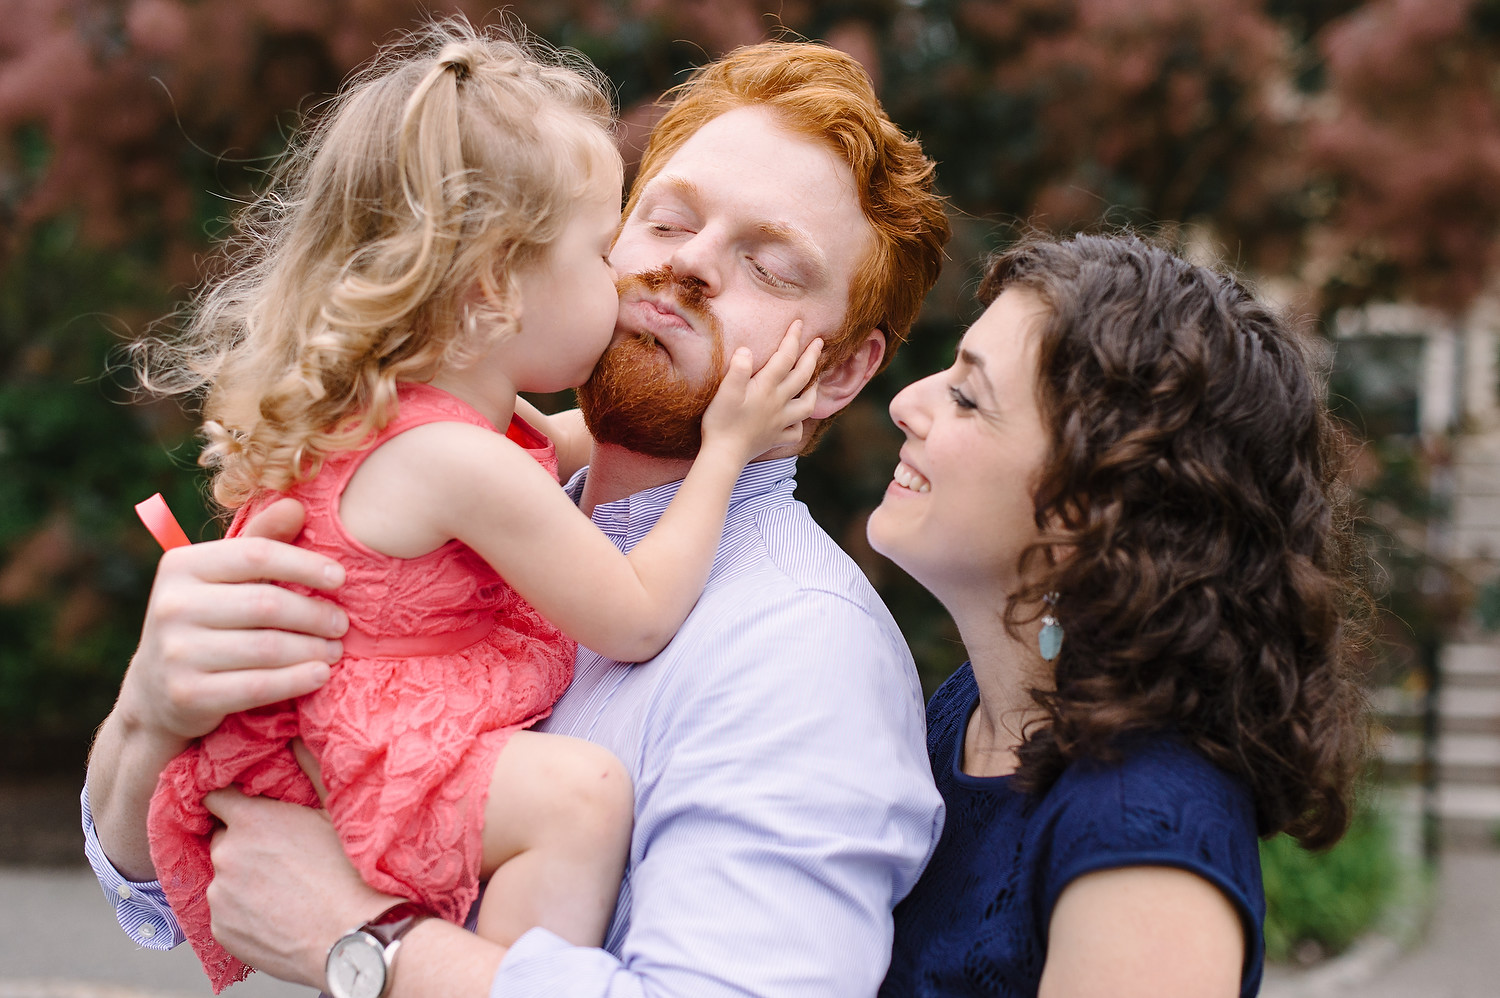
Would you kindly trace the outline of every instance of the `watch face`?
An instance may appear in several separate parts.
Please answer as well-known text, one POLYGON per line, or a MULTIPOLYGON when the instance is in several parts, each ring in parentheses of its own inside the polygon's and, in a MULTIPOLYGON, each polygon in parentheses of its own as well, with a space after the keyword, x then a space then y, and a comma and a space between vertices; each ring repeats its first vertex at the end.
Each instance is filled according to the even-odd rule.
POLYGON ((386 971, 381 944, 372 937, 362 932, 355 932, 341 938, 329 952, 326 967, 327 984, 332 998, 378 998, 384 990, 386 971))

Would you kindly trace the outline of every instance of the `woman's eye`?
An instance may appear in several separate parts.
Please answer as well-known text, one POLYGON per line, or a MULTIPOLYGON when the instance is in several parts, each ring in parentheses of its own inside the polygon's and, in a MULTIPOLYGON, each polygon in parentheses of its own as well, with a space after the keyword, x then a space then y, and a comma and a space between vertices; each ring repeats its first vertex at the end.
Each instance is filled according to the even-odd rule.
POLYGON ((958 407, 962 409, 974 409, 978 407, 972 400, 965 395, 961 389, 956 386, 950 386, 948 390, 952 401, 958 407))
POLYGON ((750 262, 753 270, 760 279, 774 287, 781 288, 788 288, 793 286, 791 283, 779 277, 767 269, 760 263, 752 259, 750 262))

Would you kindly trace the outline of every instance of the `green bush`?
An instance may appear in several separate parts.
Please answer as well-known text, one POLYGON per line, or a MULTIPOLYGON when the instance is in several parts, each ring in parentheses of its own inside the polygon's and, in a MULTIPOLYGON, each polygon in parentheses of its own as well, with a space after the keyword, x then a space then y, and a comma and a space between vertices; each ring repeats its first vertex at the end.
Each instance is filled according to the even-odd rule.
POLYGON ((0 275, 0 772, 77 771, 88 736, 109 709, 135 642, 159 552, 134 515, 133 503, 162 491, 193 539, 214 536, 199 489, 202 474, 193 465, 188 423, 173 404, 131 405, 129 374, 116 368, 122 334, 164 313, 169 305, 142 274, 137 255, 81 248, 73 224, 58 222, 37 228, 0 275))
POLYGON ((1310 852, 1301 848, 1295 840, 1283 834, 1261 844, 1261 857, 1267 906, 1265 933, 1268 961, 1285 961, 1302 946, 1312 941, 1325 953, 1337 953, 1375 925, 1395 893, 1400 871, 1389 821, 1370 808, 1359 809, 1347 834, 1335 847, 1323 852, 1310 852))

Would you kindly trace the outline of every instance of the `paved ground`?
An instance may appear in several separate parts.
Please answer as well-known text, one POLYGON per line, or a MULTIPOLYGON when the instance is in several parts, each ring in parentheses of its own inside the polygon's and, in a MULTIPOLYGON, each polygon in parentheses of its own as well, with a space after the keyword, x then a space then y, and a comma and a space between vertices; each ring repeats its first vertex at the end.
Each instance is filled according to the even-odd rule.
POLYGON ((1384 940, 1370 939, 1347 955, 1305 972, 1293 973, 1271 969, 1261 998, 1496 998, 1500 993, 1500 850, 1450 852, 1442 858, 1437 887, 1436 904, 1425 930, 1405 953, 1384 940))
MULTIPOLYGON (((110 905, 87 868, 30 868, 0 867, 0 994, 0 998, 166 998, 213 995, 207 981, 190 949, 184 945, 168 953, 138 949, 118 928, 110 905)), ((317 993, 258 974, 226 991, 225 998, 306 998, 317 993)))
MULTIPOLYGON (((88 870, 73 864, 81 857, 82 839, 76 828, 76 789, 0 787, 0 998, 187 998, 212 994, 188 947, 165 953, 138 949, 117 929, 111 908, 88 870)), ((1270 969, 1262 998, 1496 998, 1500 993, 1500 850, 1450 853, 1443 858, 1437 889, 1438 900, 1426 932, 1404 954, 1382 940, 1370 940, 1352 953, 1305 972, 1270 969)), ((226 992, 227 998, 312 998, 312 991, 258 975, 226 992)))
POLYGON ((1364 998, 1493 998, 1500 993, 1500 851, 1481 853, 1460 853, 1444 856, 1440 882, 1440 900, 1423 944, 1376 974, 1360 991, 1364 998))
MULTIPOLYGON (((25 780, 0 779, 0 998, 206 998, 213 994, 193 954, 186 945, 166 953, 137 948, 117 927, 112 909, 82 859, 83 838, 78 826, 78 778, 25 780)), ((266 975, 256 975, 224 992, 227 998, 311 998, 316 992, 274 980, 266 975)))
MULTIPOLYGON (((110 907, 87 869, 0 867, 0 998, 172 998, 211 995, 205 979, 186 946, 165 954, 137 949, 117 930, 110 907)), ((1500 852, 1449 854, 1442 868, 1439 902, 1429 932, 1414 950, 1395 957, 1378 949, 1304 973, 1271 972, 1263 998, 1331 998, 1348 995, 1363 998, 1493 998, 1500 993, 1500 852)), ((227 998, 308 998, 312 992, 258 975, 226 992, 227 998)))

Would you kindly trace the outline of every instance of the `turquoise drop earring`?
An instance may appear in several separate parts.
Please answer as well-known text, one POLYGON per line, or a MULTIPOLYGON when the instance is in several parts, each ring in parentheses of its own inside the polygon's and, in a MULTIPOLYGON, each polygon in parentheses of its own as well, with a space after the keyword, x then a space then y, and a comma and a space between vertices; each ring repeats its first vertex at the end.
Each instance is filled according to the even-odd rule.
POLYGON ((1043 597, 1048 609, 1041 619, 1042 627, 1038 636, 1039 651, 1043 659, 1050 662, 1056 659, 1060 652, 1064 635, 1063 628, 1051 611, 1051 607, 1057 603, 1058 593, 1052 592, 1043 597))

